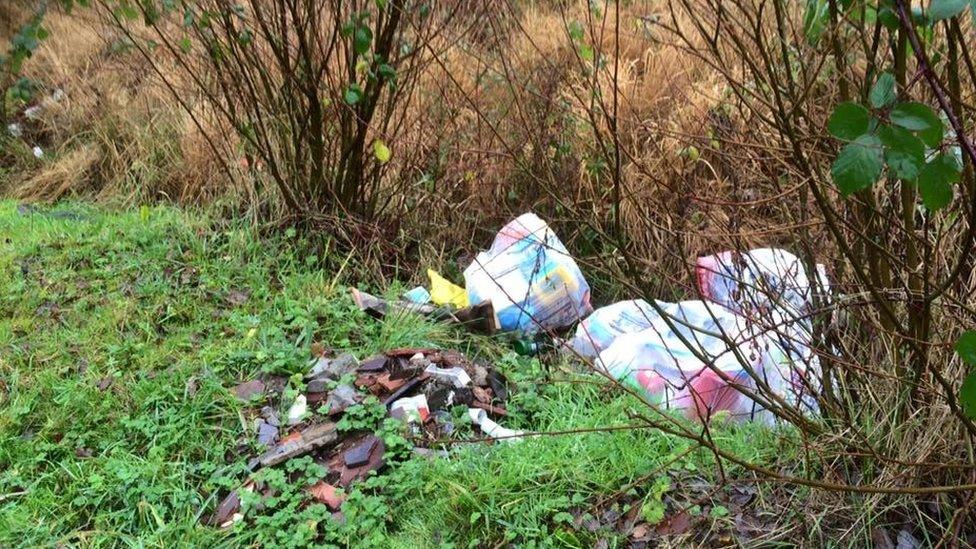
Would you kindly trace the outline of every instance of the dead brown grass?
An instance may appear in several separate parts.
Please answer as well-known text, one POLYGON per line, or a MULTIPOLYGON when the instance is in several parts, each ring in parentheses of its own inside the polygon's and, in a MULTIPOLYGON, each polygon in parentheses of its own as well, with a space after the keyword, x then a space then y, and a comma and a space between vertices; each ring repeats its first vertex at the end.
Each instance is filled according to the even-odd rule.
MULTIPOLYGON (((11 167, 5 192, 20 199, 53 201, 74 194, 131 204, 138 201, 167 200, 188 203, 211 199, 234 189, 218 170, 206 147, 201 145, 202 136, 155 76, 151 66, 126 48, 120 36, 94 11, 77 10, 69 16, 53 10, 44 23, 52 35, 25 65, 25 75, 38 84, 39 90, 31 106, 41 106, 40 112, 31 119, 18 112, 13 119, 23 127, 23 144, 29 148, 37 145, 45 152, 40 162, 29 158, 11 167), (64 99, 52 100, 62 92, 64 99)), ((161 63, 156 68, 167 70, 167 64, 161 63)))

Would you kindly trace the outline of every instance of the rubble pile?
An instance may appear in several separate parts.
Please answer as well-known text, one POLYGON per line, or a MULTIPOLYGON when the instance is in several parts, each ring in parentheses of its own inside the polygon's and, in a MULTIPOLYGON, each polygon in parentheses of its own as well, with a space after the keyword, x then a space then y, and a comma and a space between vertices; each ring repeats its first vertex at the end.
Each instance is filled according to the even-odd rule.
MULTIPOLYGON (((472 361, 457 351, 422 348, 399 348, 360 361, 348 352, 332 357, 316 356, 304 377, 305 391, 294 398, 287 410, 280 410, 268 402, 281 401, 287 379, 273 377, 251 380, 238 385, 231 390, 239 400, 255 405, 248 409, 253 418, 251 436, 242 447, 245 451, 255 446, 264 450, 249 459, 248 469, 252 472, 264 467, 273 467, 302 456, 310 456, 327 471, 326 475, 309 489, 310 495, 333 510, 336 519, 341 519, 340 506, 350 486, 384 467, 386 449, 382 439, 372 432, 340 432, 336 425, 345 412, 371 395, 386 407, 388 415, 406 423, 417 454, 444 455, 436 446, 456 434, 451 408, 459 406, 467 409, 466 415, 488 438, 517 439, 521 433, 500 427, 497 422, 507 415, 505 405, 509 392, 505 378, 492 368, 472 361)), ((209 520, 212 525, 224 527, 242 519, 240 493, 262 488, 249 481, 225 497, 209 520)))

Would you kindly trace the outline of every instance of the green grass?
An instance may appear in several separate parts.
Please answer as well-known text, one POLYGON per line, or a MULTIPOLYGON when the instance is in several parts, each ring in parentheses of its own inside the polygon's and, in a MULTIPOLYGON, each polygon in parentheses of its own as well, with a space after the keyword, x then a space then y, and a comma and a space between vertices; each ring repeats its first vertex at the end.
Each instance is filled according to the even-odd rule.
MULTIPOLYGON (((653 471, 688 449, 688 442, 647 429, 530 438, 517 443, 456 445, 449 459, 412 458, 398 425, 366 407, 357 414, 359 426, 377 427, 391 445, 391 467, 353 490, 344 508, 345 524, 334 522, 323 506, 310 504, 303 488, 323 473, 310 459, 296 460, 258 476, 280 492, 260 510, 245 500, 245 521, 225 531, 200 522, 224 494, 247 479, 248 413, 228 389, 263 372, 289 375, 305 371, 312 342, 362 356, 397 345, 452 348, 494 362, 518 385, 505 426, 535 431, 556 431, 620 425, 640 403, 573 373, 564 363, 546 365, 508 353, 501 342, 471 336, 413 317, 376 321, 357 311, 336 274, 346 258, 326 254, 323 260, 303 251, 328 248, 328 242, 307 242, 290 233, 261 238, 244 225, 218 224, 204 215, 164 207, 116 212, 75 204, 23 213, 13 201, 0 203, 0 356, 0 546, 69 545, 97 546, 252 545, 304 545, 314 540, 333 545, 463 546, 508 541, 529 545, 588 546, 600 538, 615 539, 613 532, 590 532, 571 525, 573 513, 653 471), (97 385, 108 378, 113 383, 104 391, 97 385)), ((762 429, 736 427, 720 431, 730 446, 760 461, 783 453, 782 438, 762 429)), ((670 466, 712 478, 710 455, 693 450, 670 466)), ((649 488, 642 482, 630 499, 645 497, 649 488)))

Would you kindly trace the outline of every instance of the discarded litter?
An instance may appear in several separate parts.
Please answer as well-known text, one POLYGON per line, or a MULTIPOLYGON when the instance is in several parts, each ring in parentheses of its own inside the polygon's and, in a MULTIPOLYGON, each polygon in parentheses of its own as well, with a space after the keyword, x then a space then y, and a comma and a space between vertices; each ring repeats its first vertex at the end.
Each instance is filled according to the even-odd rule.
POLYGON ((472 423, 479 426, 486 436, 497 439, 508 441, 516 441, 521 440, 523 434, 522 431, 517 431, 505 428, 501 426, 489 419, 485 410, 478 408, 469 408, 468 413, 472 423))
MULTIPOLYGON (((650 327, 654 319, 659 317, 657 311, 647 302, 641 299, 619 302, 597 309, 589 316, 580 322, 576 330, 575 335, 569 342, 571 348, 585 358, 593 358, 609 346, 618 337, 625 334, 638 332, 650 327)), ((657 301, 658 305, 667 312, 673 309, 673 304, 657 301)))
POLYGON ((459 309, 469 306, 469 301, 467 291, 463 288, 454 284, 432 269, 428 269, 427 274, 430 280, 430 288, 429 295, 432 302, 438 305, 451 305, 459 309))
POLYGON ((402 294, 404 299, 409 302, 417 304, 426 304, 431 302, 431 295, 429 291, 422 286, 418 286, 402 294))
POLYGON ((402 398, 392 403, 390 410, 390 415, 403 420, 409 423, 425 423, 430 414, 426 397, 422 394, 412 397, 402 398))
POLYGON ((277 441, 279 431, 277 426, 272 425, 265 420, 261 419, 258 424, 258 430, 257 441, 259 445, 266 446, 270 446, 277 441))
POLYGON ((488 302, 492 304, 497 323, 501 330, 533 333, 540 330, 568 327, 592 312, 589 287, 575 261, 547 224, 534 214, 526 213, 507 224, 498 232, 490 249, 479 254, 464 272, 465 283, 470 303, 477 304, 488 302))
MULTIPOLYGON (((459 437, 450 408, 456 406, 478 410, 481 428, 488 436, 505 437, 521 434, 502 428, 487 416, 504 417, 508 391, 504 377, 494 369, 474 363, 457 351, 420 348, 389 349, 360 363, 353 355, 313 361, 307 388, 329 376, 356 374, 355 384, 330 382, 322 386, 323 391, 297 395, 285 414, 284 426, 279 422, 275 402, 279 406, 289 379, 269 375, 235 387, 234 392, 247 396, 263 393, 262 406, 243 410, 250 420, 249 438, 255 437, 264 451, 247 462, 247 470, 252 472, 263 467, 273 467, 305 455, 327 470, 325 476, 306 488, 310 497, 326 505, 333 511, 332 520, 341 520, 339 509, 344 498, 337 488, 345 488, 386 466, 386 449, 383 440, 374 433, 359 431, 338 431, 336 417, 349 407, 361 402, 369 392, 387 407, 389 416, 405 420, 418 455, 435 456, 447 455, 441 446, 446 438, 459 437)), ((231 525, 240 508, 239 494, 246 484, 222 500, 218 524, 231 525)), ((245 401, 257 405, 254 399, 245 401)))
POLYGON ((288 425, 295 425, 301 422, 304 418, 307 412, 307 400, 305 395, 301 394, 296 397, 294 402, 290 408, 287 415, 288 425))
POLYGON ((12 137, 16 138, 20 138, 23 133, 22 126, 17 123, 10 123, 7 127, 8 134, 12 137))
POLYGON ((358 368, 359 363, 355 356, 350 353, 344 353, 334 358, 319 357, 313 362, 309 372, 306 376, 306 379, 319 379, 338 380, 344 375, 354 372, 358 368))
POLYGON ((358 403, 363 399, 360 394, 353 386, 346 384, 338 386, 330 392, 325 405, 330 414, 334 414, 358 403))
POLYGON ((464 369, 457 367, 446 369, 442 369, 432 364, 427 367, 425 371, 430 374, 434 379, 450 384, 454 387, 458 388, 467 386, 471 384, 471 378, 464 369))
MULTIPOLYGON (((810 320, 814 291, 799 259, 783 250, 762 249, 743 254, 728 252, 699 259, 696 276, 701 294, 711 301, 686 301, 674 304, 657 302, 665 314, 661 316, 646 302, 626 302, 612 306, 580 328, 570 345, 582 354, 599 351, 597 366, 662 408, 684 410, 687 415, 705 420, 718 412, 727 412, 734 418, 772 422, 775 416, 747 392, 778 400, 803 413, 817 413, 815 395, 819 390, 819 362, 810 347, 810 320), (632 319, 620 320, 630 313, 632 319)), ((817 267, 816 283, 822 296, 826 294, 827 284, 822 265, 817 267)))
POLYGON ((38 146, 34 146, 32 150, 32 153, 35 158, 39 159, 43 157, 44 156, 44 152, 42 148, 38 146))
POLYGON ((350 288, 350 292, 354 301, 359 309, 376 318, 383 318, 387 316, 408 313, 426 316, 435 320, 456 324, 462 324, 473 332, 492 333, 498 330, 497 322, 490 303, 485 303, 458 309, 426 303, 421 303, 405 300, 388 301, 355 288, 350 288))
POLYGON ((338 493, 337 488, 330 484, 321 481, 309 487, 309 491, 316 500, 326 505, 333 511, 338 511, 345 500, 345 494, 338 493))

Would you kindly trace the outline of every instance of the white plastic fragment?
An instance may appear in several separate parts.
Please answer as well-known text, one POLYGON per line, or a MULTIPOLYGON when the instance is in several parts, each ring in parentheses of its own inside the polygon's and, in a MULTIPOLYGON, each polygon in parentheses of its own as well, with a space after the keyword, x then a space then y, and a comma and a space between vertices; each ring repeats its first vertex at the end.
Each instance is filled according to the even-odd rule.
POLYGON ((433 378, 443 383, 451 385, 456 388, 462 388, 471 384, 472 380, 465 370, 459 367, 454 367, 446 369, 440 368, 431 363, 424 371, 430 374, 433 378))
POLYGON ((10 123, 7 127, 8 132, 12 137, 17 138, 21 137, 23 132, 20 124, 16 123, 10 123))
POLYGON ((43 157, 44 153, 43 149, 42 148, 38 146, 34 146, 32 150, 34 157, 39 159, 43 157))
POLYGON ((518 441, 522 440, 523 432, 505 428, 497 424, 493 420, 489 419, 485 410, 476 408, 469 408, 468 413, 472 423, 478 425, 484 434, 489 437, 505 441, 518 441))
POLYGON ((390 411, 392 416, 401 418, 410 423, 422 423, 426 421, 429 416, 429 406, 425 395, 420 394, 413 397, 403 398, 396 400, 391 404, 390 411))
POLYGON ((300 394, 296 398, 294 402, 288 411, 287 417, 288 425, 295 425, 301 422, 307 412, 307 400, 305 396, 300 394))

